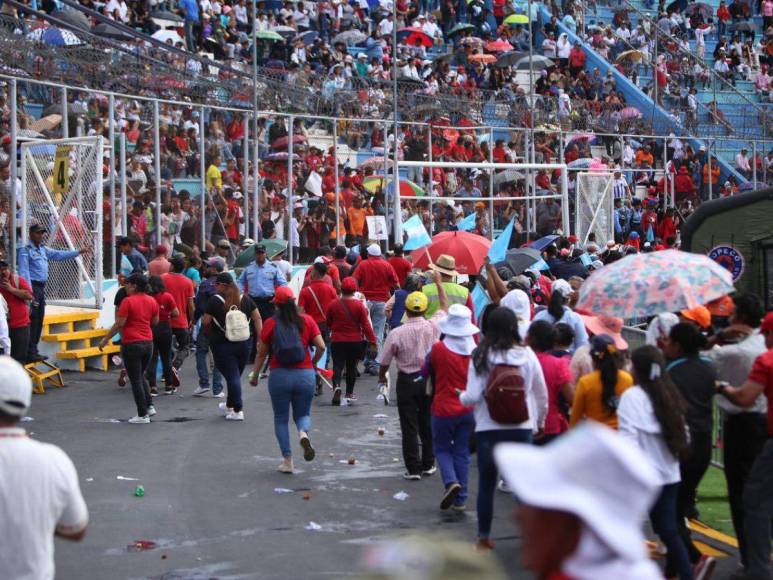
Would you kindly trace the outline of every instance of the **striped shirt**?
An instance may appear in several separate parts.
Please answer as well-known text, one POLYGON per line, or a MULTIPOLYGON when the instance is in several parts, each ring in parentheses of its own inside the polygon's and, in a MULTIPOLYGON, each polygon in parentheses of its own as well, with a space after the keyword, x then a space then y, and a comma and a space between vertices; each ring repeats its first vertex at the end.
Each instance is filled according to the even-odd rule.
POLYGON ((440 338, 440 331, 437 325, 438 321, 446 316, 446 311, 439 310, 433 317, 428 320, 422 317, 410 317, 399 327, 389 333, 383 347, 379 363, 383 366, 389 366, 394 359, 399 372, 408 374, 419 372, 423 366, 426 356, 434 344, 440 338))
POLYGON ((614 199, 623 199, 627 197, 628 188, 627 181, 622 177, 613 180, 613 193, 614 199))

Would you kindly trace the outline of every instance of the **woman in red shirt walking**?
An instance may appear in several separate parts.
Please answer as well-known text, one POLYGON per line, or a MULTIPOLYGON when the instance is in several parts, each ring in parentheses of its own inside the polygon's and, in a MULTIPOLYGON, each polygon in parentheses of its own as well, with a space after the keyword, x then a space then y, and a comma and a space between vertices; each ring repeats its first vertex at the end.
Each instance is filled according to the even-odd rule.
POLYGON ((174 377, 172 369, 172 332, 169 319, 179 316, 179 311, 172 295, 168 293, 160 276, 150 276, 149 281, 149 295, 153 297, 158 304, 159 308, 158 323, 152 327, 153 341, 153 352, 148 368, 147 377, 150 387, 151 396, 158 396, 158 390, 156 385, 157 379, 157 364, 160 357, 167 394, 172 394, 174 387, 174 377))
POLYGON ((334 370, 333 379, 334 391, 332 405, 340 405, 341 397, 340 381, 343 370, 346 369, 346 399, 351 400, 356 399, 353 391, 357 375, 357 364, 364 357, 363 346, 365 339, 369 344, 371 349, 375 351, 376 343, 376 337, 370 321, 367 309, 362 301, 355 298, 354 294, 357 289, 357 282, 351 277, 347 277, 341 282, 342 299, 332 302, 327 309, 326 324, 330 330, 331 352, 334 370))
POLYGON ((431 376, 435 391, 431 409, 431 418, 433 449, 440 471, 445 490, 440 505, 441 510, 452 508, 458 511, 464 510, 468 492, 468 477, 470 461, 469 440, 475 425, 473 408, 465 406, 459 400, 458 393, 466 389, 468 369, 471 355, 476 345, 473 337, 480 331, 471 321, 471 310, 460 304, 450 305, 447 317, 437 322, 441 333, 441 340, 435 343, 431 349, 425 374, 431 376))
POLYGON ((127 421, 133 424, 150 424, 150 417, 156 414, 152 401, 146 374, 153 352, 153 336, 152 327, 157 325, 159 320, 159 306, 155 299, 147 294, 148 286, 147 278, 143 274, 134 273, 127 280, 126 286, 127 296, 120 304, 115 322, 99 343, 99 348, 103 349, 117 332, 121 331, 121 356, 130 381, 137 409, 137 415, 127 421))
POLYGON ((260 371, 271 348, 271 354, 268 387, 274 413, 274 428, 283 458, 278 471, 290 474, 294 471, 288 424, 291 405, 293 412, 293 418, 299 433, 299 442, 304 451, 304 460, 311 461, 316 455, 309 438, 311 405, 315 389, 315 366, 326 350, 317 324, 310 316, 299 312, 292 289, 287 286, 277 287, 273 301, 277 308, 275 315, 263 323, 251 384, 257 386, 260 371), (310 347, 314 347, 313 360, 310 354, 310 347))

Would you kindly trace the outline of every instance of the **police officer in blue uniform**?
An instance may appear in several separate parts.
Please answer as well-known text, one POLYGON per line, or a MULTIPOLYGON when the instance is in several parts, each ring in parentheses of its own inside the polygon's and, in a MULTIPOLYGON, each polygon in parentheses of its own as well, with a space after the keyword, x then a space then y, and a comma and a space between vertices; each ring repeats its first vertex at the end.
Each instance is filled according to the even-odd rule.
POLYGON ((33 300, 30 306, 30 334, 27 358, 27 362, 36 362, 46 359, 43 355, 39 354, 37 348, 41 336, 45 311, 45 287, 49 272, 49 261, 63 261, 73 259, 80 255, 84 250, 57 250, 46 247, 43 243, 43 239, 48 230, 40 224, 32 224, 29 229, 29 240, 27 244, 17 250, 17 267, 19 275, 30 282, 33 292, 33 300))

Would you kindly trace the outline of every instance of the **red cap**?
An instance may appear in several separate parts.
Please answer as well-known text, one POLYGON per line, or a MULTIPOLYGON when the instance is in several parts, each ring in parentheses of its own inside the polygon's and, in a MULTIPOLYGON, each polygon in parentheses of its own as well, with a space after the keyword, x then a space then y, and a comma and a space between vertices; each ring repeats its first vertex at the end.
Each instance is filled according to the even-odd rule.
POLYGON ((275 294, 273 301, 276 304, 285 304, 294 299, 294 294, 292 289, 288 286, 282 286, 276 289, 275 294))
POLYGON ((767 313, 762 322, 761 327, 761 332, 768 332, 773 331, 773 311, 767 313))
POLYGON ((345 277, 341 282, 341 288, 342 292, 351 293, 355 292, 357 289, 357 284, 356 280, 352 277, 345 277))
POLYGON ((168 254, 168 248, 165 244, 160 244, 155 247, 155 255, 159 255, 163 254, 164 255, 168 254))

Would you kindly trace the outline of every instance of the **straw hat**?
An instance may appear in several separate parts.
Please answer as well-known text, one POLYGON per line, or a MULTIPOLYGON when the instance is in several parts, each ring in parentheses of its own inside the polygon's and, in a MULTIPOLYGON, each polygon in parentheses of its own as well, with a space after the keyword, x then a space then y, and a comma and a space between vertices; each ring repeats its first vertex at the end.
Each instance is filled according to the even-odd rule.
POLYGON ((430 267, 433 270, 449 276, 458 276, 459 272, 456 271, 455 258, 449 255, 441 254, 430 267))
POLYGON ((644 558, 644 541, 641 525, 660 487, 660 479, 650 462, 637 447, 606 426, 587 422, 563 435, 548 446, 540 447, 505 442, 495 447, 494 455, 499 470, 517 498, 523 503, 543 509, 564 511, 576 515, 604 544, 621 557, 634 561, 644 558))
POLYGON ((471 322, 471 310, 462 304, 454 304, 449 307, 447 316, 438 322, 438 327, 443 334, 450 336, 462 337, 473 336, 479 332, 479 328, 471 322))

